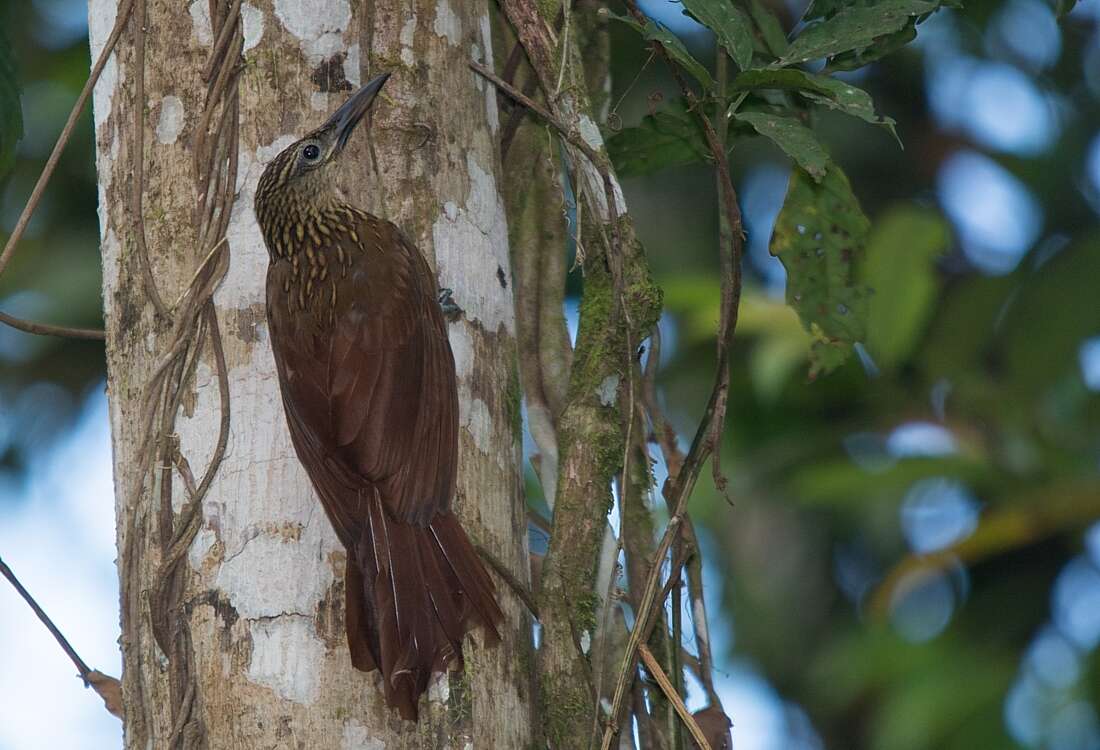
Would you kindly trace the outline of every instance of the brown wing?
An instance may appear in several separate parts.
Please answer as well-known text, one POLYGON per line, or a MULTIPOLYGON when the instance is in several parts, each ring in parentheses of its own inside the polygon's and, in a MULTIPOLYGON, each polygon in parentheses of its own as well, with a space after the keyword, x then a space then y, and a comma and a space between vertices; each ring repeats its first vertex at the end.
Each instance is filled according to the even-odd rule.
POLYGON ((287 262, 273 264, 268 275, 269 318, 286 413, 296 448, 318 490, 344 544, 358 538, 367 515, 364 503, 376 487, 393 518, 423 526, 449 505, 454 490, 457 438, 457 399, 454 363, 437 297, 437 286, 427 262, 395 225, 368 216, 360 220, 355 233, 333 235, 351 262, 341 274, 333 251, 327 281, 314 287, 305 312, 296 309, 284 286, 291 272, 287 262), (289 315, 278 314, 280 309, 295 310, 289 315))

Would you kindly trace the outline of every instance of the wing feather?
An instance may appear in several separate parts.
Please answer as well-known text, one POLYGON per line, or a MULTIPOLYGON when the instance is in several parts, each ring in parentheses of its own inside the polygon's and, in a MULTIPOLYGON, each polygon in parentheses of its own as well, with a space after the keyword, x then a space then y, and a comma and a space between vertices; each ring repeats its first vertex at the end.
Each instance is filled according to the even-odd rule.
MULTIPOLYGON (((317 465, 336 465, 349 491, 363 481, 378 487, 384 504, 395 519, 423 526, 450 504, 455 482, 458 414, 454 362, 437 298, 438 288, 427 261, 395 225, 364 215, 358 237, 382 236, 379 248, 344 248, 353 262, 345 277, 353 283, 339 289, 335 310, 317 313, 315 323, 304 322, 300 330, 280 331, 276 356, 285 403, 296 447, 322 459, 317 465)), ((334 487, 332 493, 319 488, 326 505, 344 506, 328 510, 335 525, 349 533, 360 531, 367 521, 354 493, 334 487)), ((283 281, 275 265, 269 273, 269 296, 280 294, 283 281)), ((335 241, 351 242, 347 235, 335 235, 335 241)), ((333 274, 333 283, 340 283, 341 275, 333 274)), ((314 483, 324 483, 321 477, 313 476, 314 483)))

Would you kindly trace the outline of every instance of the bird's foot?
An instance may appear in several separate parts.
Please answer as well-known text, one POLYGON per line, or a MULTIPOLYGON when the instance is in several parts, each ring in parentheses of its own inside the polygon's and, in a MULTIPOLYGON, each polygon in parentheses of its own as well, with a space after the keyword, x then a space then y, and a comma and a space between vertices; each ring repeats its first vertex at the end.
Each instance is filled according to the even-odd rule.
POLYGON ((449 322, 456 322, 462 315, 464 311, 460 308, 454 300, 452 295, 453 291, 448 288, 440 288, 437 299, 444 316, 449 322))

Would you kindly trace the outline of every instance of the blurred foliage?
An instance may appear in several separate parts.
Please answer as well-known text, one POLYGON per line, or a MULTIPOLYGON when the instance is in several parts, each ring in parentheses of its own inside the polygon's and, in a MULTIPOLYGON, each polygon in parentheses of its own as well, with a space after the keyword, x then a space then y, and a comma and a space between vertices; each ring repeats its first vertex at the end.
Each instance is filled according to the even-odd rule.
MULTIPOLYGON (((102 317, 92 120, 90 108, 82 118, 28 229, 0 280, 0 311, 36 321, 102 328, 102 317)), ((22 92, 23 137, 16 150, 12 169, 0 184, 0 245, 5 243, 86 79, 90 65, 87 31, 58 22, 61 3, 44 1, 0 5, 3 33, 17 62, 15 83, 22 92)), ((104 380, 103 343, 34 336, 0 326, 0 483, 19 482, 28 459, 68 427, 85 394, 104 380)), ((5 66, 0 42, 0 128, 14 116, 5 85, 5 66)), ((68 10, 78 21, 87 11, 80 2, 68 10)), ((8 143, 0 131, 0 144, 8 143)))
POLYGON ((912 354, 932 314, 939 292, 936 264, 949 247, 950 228, 936 211, 903 204, 887 211, 879 218, 867 246, 866 257, 862 266, 862 279, 873 294, 869 300, 867 344, 871 356, 880 367, 895 368, 912 354))
MULTIPOLYGON (((1077 563, 1095 571, 1100 552, 1085 545, 1085 534, 1100 518, 1100 396, 1083 378, 1082 344, 1100 333, 1100 233, 1086 165, 1088 143, 1100 135, 1100 88, 1095 84, 1100 13, 1063 17, 1056 30, 1061 49, 1053 65, 1039 67, 1001 42, 1003 16, 1021 0, 982 0, 938 13, 937 39, 948 38, 962 65, 995 62, 1015 67, 1059 111, 1051 144, 1027 154, 992 147, 970 126, 941 121, 930 107, 931 50, 946 49, 923 38, 935 3, 816 0, 800 19, 786 4, 737 1, 754 23, 754 68, 730 77, 730 156, 748 228, 747 287, 738 328, 724 461, 734 505, 710 485, 697 487, 691 511, 716 542, 709 554, 724 583, 718 629, 732 637, 727 657, 759 672, 785 700, 802 706, 826 748, 894 750, 1096 747, 1100 661, 1085 624, 1100 622, 1100 583, 1073 618, 1067 615, 1066 575, 1077 563), (972 265, 936 191, 940 165, 964 148, 989 156, 1019 181, 1041 208, 1042 234, 1012 272, 985 276, 972 265), (862 290, 865 319, 842 337, 862 355, 829 361, 836 371, 809 379, 809 367, 822 368, 820 313, 848 325, 831 294, 862 290), (870 218, 861 251, 844 258, 826 243, 830 215, 870 218), (853 198, 817 210, 819 185, 804 169, 828 180, 835 166, 853 198), (1041 663, 1036 640, 1052 631, 1069 644, 1067 662, 1041 663), (786 265, 786 295, 808 327, 776 291, 768 246, 786 265), (921 532, 953 520, 972 518, 931 546, 921 532), (791 257, 820 261, 811 274, 790 263, 791 257), (796 142, 759 124, 780 121, 796 142), (903 151, 886 128, 895 121, 903 151)), ((718 205, 712 168, 675 83, 630 30, 613 27, 615 102, 608 143, 665 297, 672 335, 663 336, 662 396, 682 435, 689 435, 706 399, 718 309, 716 254, 718 205)), ((704 32, 675 27, 695 61, 713 71, 716 47, 704 32)), ((798 748, 794 725, 770 747, 798 748)), ((1037 43, 1025 25, 1018 50, 1037 43)), ((672 23, 657 2, 645 8, 672 23)))
MULTIPOLYGON (((14 161, 16 145, 23 135, 23 122, 15 57, 10 42, 4 32, 0 28, 0 181, 6 176, 14 161)), ((0 20, 4 20, 4 14, 0 12, 0 20)))

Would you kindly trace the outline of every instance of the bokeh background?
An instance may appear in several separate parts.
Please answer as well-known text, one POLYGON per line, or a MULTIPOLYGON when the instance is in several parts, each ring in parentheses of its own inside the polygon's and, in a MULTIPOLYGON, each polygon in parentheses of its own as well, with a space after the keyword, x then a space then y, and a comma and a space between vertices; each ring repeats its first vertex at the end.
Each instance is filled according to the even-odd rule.
MULTIPOLYGON (((874 289, 867 341, 844 368, 810 382, 807 376, 807 336, 783 301, 784 268, 768 254, 768 237, 785 192, 791 164, 764 138, 738 140, 731 155, 748 234, 748 282, 733 359, 734 379, 723 465, 730 482, 729 501, 703 480, 690 504, 705 546, 708 603, 720 672, 717 679, 738 750, 1093 749, 1100 741, 1100 355, 1100 0, 1084 0, 1062 19, 1045 0, 976 0, 931 16, 909 48, 843 77, 871 92, 881 112, 896 119, 904 150, 884 131, 838 114, 822 116, 816 129, 850 180, 874 226, 862 274, 874 289)), ((0 553, 93 667, 119 674, 113 504, 102 345, 30 336, 0 327, 0 553)), ((685 165, 623 183, 666 301, 660 383, 666 407, 687 442, 710 387, 717 302, 715 266, 717 203, 710 169, 685 165)), ((38 320, 88 326, 102 325, 91 116, 86 113, 16 257, 0 282, 0 310, 38 320)), ((118 747, 121 729, 7 583, 0 585, 0 750, 118 747)), ((22 82, 25 132, 13 171, 0 188, 0 240, 10 232, 89 69, 85 4, 82 0, 0 2, 1 27, 14 44, 22 82)), ((676 87, 627 27, 613 28, 613 121, 628 127, 674 98, 676 87)), ((645 9, 674 29, 701 60, 713 60, 713 41, 673 3, 650 0, 645 9)), ((789 29, 802 12, 800 0, 772 5, 789 29)))

